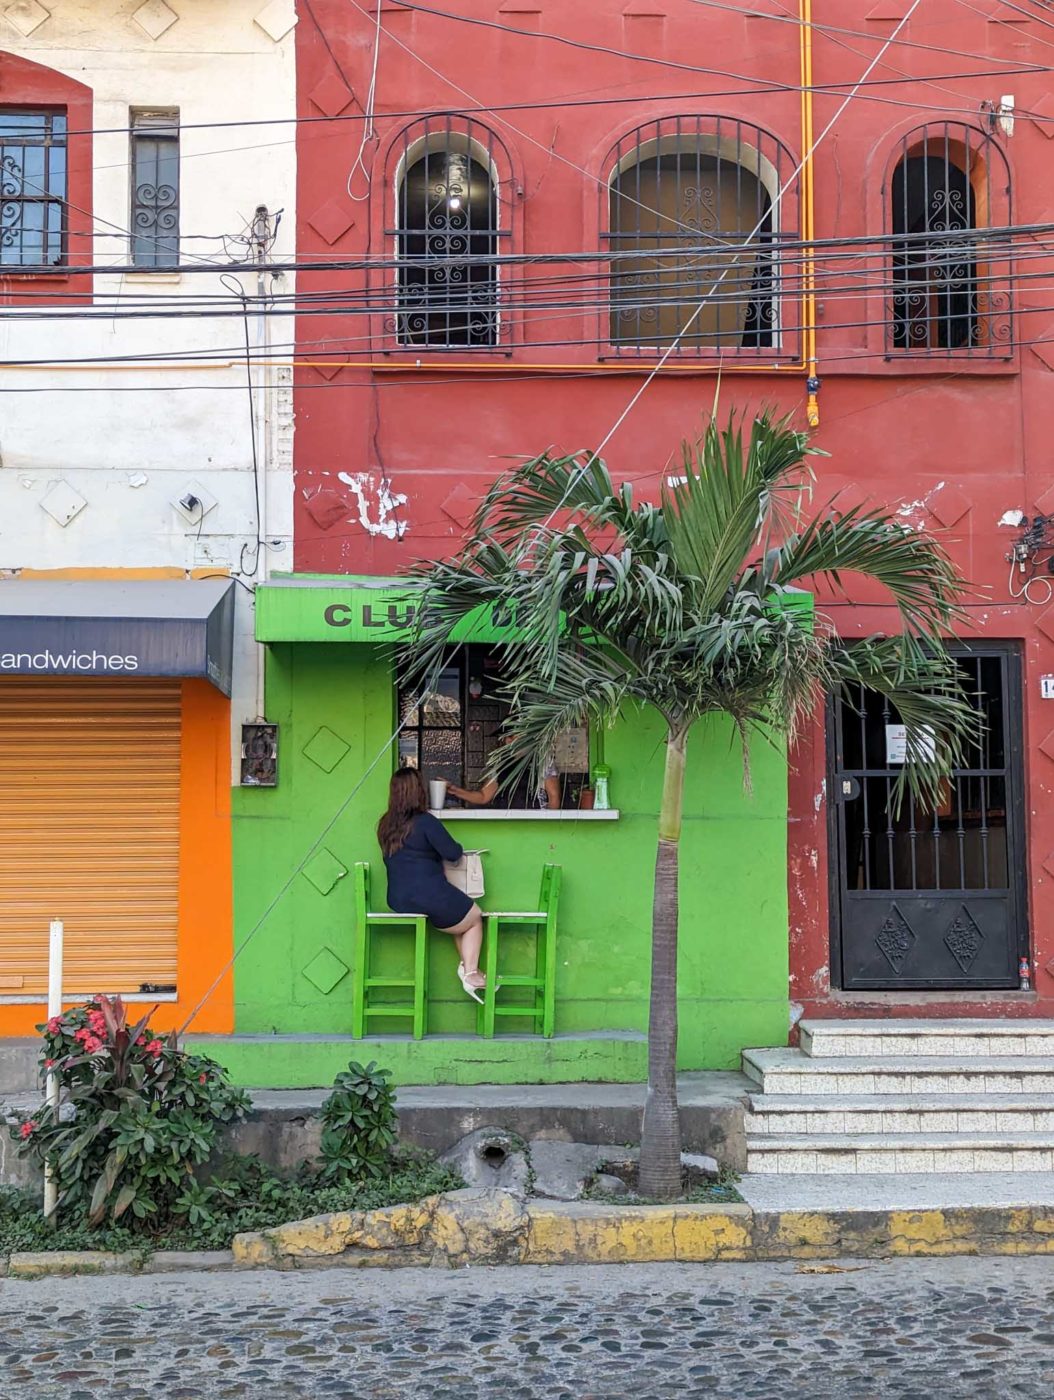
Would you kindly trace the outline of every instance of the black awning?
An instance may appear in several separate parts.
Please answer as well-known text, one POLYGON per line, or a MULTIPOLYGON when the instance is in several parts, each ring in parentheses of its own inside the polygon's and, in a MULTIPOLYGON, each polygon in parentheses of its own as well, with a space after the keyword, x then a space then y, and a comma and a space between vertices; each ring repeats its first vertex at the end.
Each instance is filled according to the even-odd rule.
POLYGON ((18 578, 0 581, 0 675, 119 675, 204 677, 225 695, 231 694, 234 602, 234 585, 230 579, 121 581, 85 581, 18 578))

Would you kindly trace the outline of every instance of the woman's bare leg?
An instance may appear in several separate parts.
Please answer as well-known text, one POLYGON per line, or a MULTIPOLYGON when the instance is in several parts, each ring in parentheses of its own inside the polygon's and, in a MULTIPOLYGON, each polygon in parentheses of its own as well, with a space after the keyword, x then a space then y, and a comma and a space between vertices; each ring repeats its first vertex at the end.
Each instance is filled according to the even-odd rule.
POLYGON ((477 990, 485 985, 485 977, 480 973, 478 964, 482 945, 483 931, 483 915, 478 905, 474 904, 466 917, 456 925, 442 931, 451 935, 457 947, 461 961, 464 965, 467 979, 477 990))

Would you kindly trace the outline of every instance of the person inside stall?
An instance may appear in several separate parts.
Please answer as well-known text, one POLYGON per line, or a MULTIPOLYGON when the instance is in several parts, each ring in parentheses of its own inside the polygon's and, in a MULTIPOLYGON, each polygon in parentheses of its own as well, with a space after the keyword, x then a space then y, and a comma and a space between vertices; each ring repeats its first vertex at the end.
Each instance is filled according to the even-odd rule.
MULTIPOLYGON (((536 806, 545 809, 559 809, 561 805, 561 785, 555 754, 551 750, 545 757, 539 784, 534 794, 536 806)), ((499 793, 499 781, 492 777, 485 780, 481 787, 476 789, 463 788, 453 784, 448 784, 448 794, 471 806, 486 806, 491 804, 499 793)))

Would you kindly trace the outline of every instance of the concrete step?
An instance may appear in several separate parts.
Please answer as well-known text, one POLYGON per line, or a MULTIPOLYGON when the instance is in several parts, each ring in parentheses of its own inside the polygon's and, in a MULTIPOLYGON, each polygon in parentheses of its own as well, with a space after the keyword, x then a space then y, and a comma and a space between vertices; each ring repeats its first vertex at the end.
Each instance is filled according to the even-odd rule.
POLYGON ((1008 1134, 1054 1131, 1054 1095, 1009 1094, 973 1095, 968 1094, 823 1096, 751 1094, 745 1122, 746 1131, 753 1139, 761 1135, 800 1135, 821 1136, 851 1134, 881 1134, 911 1132, 938 1133, 1008 1134))
POLYGON ((1054 1055, 1048 1059, 1013 1056, 979 1056, 965 1060, 936 1056, 848 1056, 813 1058, 796 1048, 744 1050, 742 1059, 744 1072, 768 1094, 790 1095, 963 1094, 1054 1094, 1054 1055))
POLYGON ((886 1020, 804 1020, 799 1024, 801 1049, 812 1058, 855 1056, 879 1057, 916 1055, 931 1056, 952 1056, 956 1058, 1045 1056, 1054 1058, 1054 1020, 1007 1020, 958 1018, 947 1020, 892 1019, 886 1020))
POLYGON ((878 1174, 893 1173, 1054 1172, 1054 1133, 979 1134, 927 1133, 920 1132, 847 1135, 747 1137, 747 1169, 749 1173, 792 1175, 817 1174, 878 1174))

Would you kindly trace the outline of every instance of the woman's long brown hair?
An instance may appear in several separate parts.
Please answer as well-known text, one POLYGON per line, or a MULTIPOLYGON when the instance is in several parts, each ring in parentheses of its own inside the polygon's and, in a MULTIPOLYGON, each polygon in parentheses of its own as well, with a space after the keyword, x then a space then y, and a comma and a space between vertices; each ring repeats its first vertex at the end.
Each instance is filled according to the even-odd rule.
POLYGON ((379 821, 377 835, 383 855, 391 856, 401 849, 409 835, 413 820, 416 815, 427 810, 428 802, 427 789, 419 771, 413 768, 402 768, 394 773, 390 782, 388 808, 379 821))

